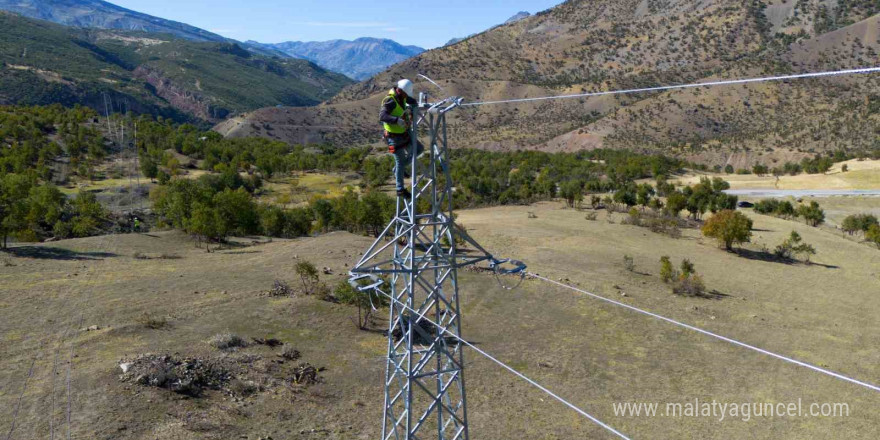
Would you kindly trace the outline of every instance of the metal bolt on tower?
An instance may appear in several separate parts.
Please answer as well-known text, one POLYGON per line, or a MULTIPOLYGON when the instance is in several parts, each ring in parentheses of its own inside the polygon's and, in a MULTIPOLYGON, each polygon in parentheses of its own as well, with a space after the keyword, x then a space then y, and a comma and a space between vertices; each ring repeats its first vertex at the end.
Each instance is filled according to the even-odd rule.
POLYGON ((430 159, 424 168, 414 154, 408 168, 411 172, 410 201, 398 196, 396 215, 351 271, 353 285, 363 292, 375 290, 377 295, 391 297, 390 306, 382 439, 404 440, 434 438, 445 440, 469 439, 465 385, 463 347, 456 338, 461 336, 461 317, 459 305, 457 269, 484 261, 488 262, 494 267, 500 263, 453 222, 453 186, 450 178, 445 114, 462 104, 460 98, 452 97, 427 105, 427 96, 421 93, 419 108, 412 109, 411 151, 415 152, 419 125, 426 126, 430 141, 427 148, 430 159), (456 242, 469 244, 467 253, 457 247, 456 242), (419 119, 419 110, 424 110, 423 118, 419 119))

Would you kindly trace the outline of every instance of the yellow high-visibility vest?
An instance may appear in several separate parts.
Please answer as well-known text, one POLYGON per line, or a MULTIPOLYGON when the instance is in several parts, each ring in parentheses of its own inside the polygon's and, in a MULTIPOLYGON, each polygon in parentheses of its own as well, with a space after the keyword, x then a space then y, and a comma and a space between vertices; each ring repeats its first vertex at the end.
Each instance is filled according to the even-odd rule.
MULTIPOLYGON (((390 98, 394 101, 395 105, 395 109, 391 112, 391 116, 400 117, 404 116, 405 110, 404 108, 397 99, 394 89, 389 91, 388 97, 383 102, 383 107, 388 98, 390 98)), ((385 131, 389 133, 396 134, 402 134, 408 131, 408 127, 402 127, 396 124, 383 123, 385 131)))

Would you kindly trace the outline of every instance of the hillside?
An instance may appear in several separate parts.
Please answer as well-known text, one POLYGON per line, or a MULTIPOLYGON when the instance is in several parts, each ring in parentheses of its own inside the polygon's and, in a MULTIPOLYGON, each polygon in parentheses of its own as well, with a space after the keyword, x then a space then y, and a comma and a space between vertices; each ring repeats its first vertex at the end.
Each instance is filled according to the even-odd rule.
POLYGON ((250 41, 246 44, 270 50, 274 50, 296 58, 306 59, 326 69, 337 72, 358 80, 364 80, 384 70, 392 65, 424 52, 423 48, 416 46, 405 46, 391 40, 374 38, 360 38, 353 41, 343 40, 335 40, 319 42, 302 42, 292 41, 274 44, 267 44, 250 41))
POLYGON ((163 33, 194 41, 208 41, 221 42, 229 40, 224 37, 190 25, 137 12, 100 0, 0 0, 0 9, 17 13, 27 17, 49 21, 68 26, 163 33))
MULTIPOLYGON (((347 88, 318 110, 262 109, 218 126, 219 132, 234 136, 255 134, 294 141, 318 138, 340 143, 372 142, 379 136, 374 114, 380 98, 396 79, 423 73, 435 79, 449 92, 473 101, 528 97, 671 84, 719 78, 757 76, 870 65, 877 60, 876 9, 873 3, 799 2, 760 2, 725 0, 682 1, 599 1, 571 0, 555 8, 511 24, 500 26, 455 45, 432 50, 399 64, 368 80, 347 88), (315 117, 325 122, 314 127, 315 117)), ((736 152, 763 150, 769 156, 743 155, 742 162, 786 160, 825 150, 871 147, 877 121, 872 98, 876 76, 690 91, 701 99, 686 99, 682 92, 491 106, 457 111, 451 121, 453 145, 497 149, 529 148, 563 150, 605 146, 650 151, 669 151, 712 164, 725 164, 736 152), (858 96, 863 112, 850 112, 858 96), (818 123, 829 130, 810 129, 818 123), (589 135, 589 143, 578 139, 589 135)), ((424 81, 416 85, 432 93, 442 94, 424 81)))
MULTIPOLYGON (((376 313, 369 332, 356 329, 357 308, 305 295, 272 296, 269 292, 276 278, 299 292, 301 282, 291 270, 292 262, 308 261, 333 272, 319 277, 333 289, 372 240, 356 234, 336 233, 294 240, 235 240, 225 249, 207 253, 177 230, 76 239, 23 247, 3 255, 0 329, 6 340, 0 347, 0 407, 21 409, 0 421, 0 431, 19 439, 49 438, 51 429, 82 439, 373 439, 380 436, 387 309, 376 313), (199 398, 124 380, 119 364, 146 353, 204 360, 229 369, 239 386, 205 391, 199 398), (215 335, 230 332, 245 338, 278 338, 284 347, 257 345, 221 351, 208 343, 215 335), (322 369, 319 383, 295 382, 293 368, 306 363, 322 369), (291 360, 279 356, 285 348, 298 350, 302 358, 291 360)), ((876 411, 880 398, 875 392, 532 279, 513 291, 502 290, 491 275, 461 270, 459 276, 464 336, 482 349, 632 438, 769 439, 847 438, 871 439, 880 421, 876 411), (705 417, 629 417, 613 414, 612 402, 686 402, 698 401, 741 402, 847 402, 850 417, 766 417, 753 419, 705 417)), ((755 214, 755 250, 779 243, 793 228, 820 251, 812 265, 785 264, 742 257, 703 241, 690 229, 681 240, 651 233, 621 222, 625 215, 600 213, 599 222, 584 221, 584 212, 548 203, 532 206, 510 206, 460 212, 460 221, 491 251, 525 260, 533 271, 606 297, 872 383, 880 372, 880 351, 875 343, 880 298, 876 294, 880 251, 800 223, 755 214), (715 299, 673 295, 657 274, 661 255, 691 259, 709 287, 724 295, 715 299), (621 260, 624 253, 634 257, 636 272, 626 271, 621 260)), ((466 366, 471 434, 482 439, 504 440, 523 438, 610 439, 601 429, 471 350, 466 366)))
POLYGON ((327 71, 305 60, 270 58, 254 54, 231 42, 194 42, 160 34, 71 28, 0 11, 0 103, 32 105, 58 102, 67 105, 84 104, 104 112, 104 95, 108 95, 121 111, 123 103, 126 109, 163 115, 167 117, 216 121, 228 115, 267 106, 282 105, 314 105, 330 97, 351 81, 342 75, 327 71))

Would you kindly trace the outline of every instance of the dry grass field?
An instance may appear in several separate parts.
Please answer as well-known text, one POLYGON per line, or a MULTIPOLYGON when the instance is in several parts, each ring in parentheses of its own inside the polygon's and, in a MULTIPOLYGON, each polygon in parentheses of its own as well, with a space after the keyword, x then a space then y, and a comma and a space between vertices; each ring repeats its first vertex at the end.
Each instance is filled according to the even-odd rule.
MULTIPOLYGON (((294 240, 239 239, 236 245, 208 254, 179 232, 95 237, 24 247, 0 256, 0 409, 0 431, 15 439, 61 438, 98 439, 375 439, 380 431, 385 336, 355 329, 353 308, 309 296, 275 297, 266 295, 276 278, 298 286, 292 267, 300 258, 333 270, 321 280, 335 286, 371 239, 344 233, 294 240), (256 382, 262 387, 247 396, 210 391, 196 398, 120 380, 119 362, 147 352, 219 360, 236 365, 236 379, 256 382), (249 338, 275 337, 302 353, 301 360, 282 362, 281 349, 258 345, 223 353, 206 343, 213 335, 228 331, 249 338), (291 385, 291 367, 305 362, 320 368, 321 384, 291 385)), ((537 273, 740 340, 875 384, 880 382, 880 250, 847 240, 832 232, 766 216, 755 216, 755 241, 741 255, 726 252, 687 229, 681 239, 668 238, 599 214, 596 222, 555 202, 536 205, 461 211, 459 219, 477 240, 500 256, 521 258, 537 273), (660 255, 692 260, 717 299, 674 296, 658 277, 660 255), (811 265, 762 261, 758 249, 779 243, 793 229, 819 250, 811 265), (634 257, 635 272, 625 270, 623 255, 634 257)), ((488 274, 461 272, 465 338, 633 438, 875 439, 880 433, 880 394, 628 311, 537 280, 527 280, 519 290, 503 291, 488 274), (694 400, 728 402, 844 402, 850 406, 849 418, 752 418, 749 422, 729 419, 614 416, 613 402, 688 402, 694 400)), ((466 358, 471 436, 482 439, 611 439, 602 429, 471 351, 466 358)), ((380 316, 374 324, 377 331, 386 323, 380 316)))
MULTIPOLYGON (((817 190, 866 190, 880 188, 880 160, 851 160, 844 162, 836 163, 826 174, 801 174, 794 176, 780 176, 778 180, 773 175, 761 176, 753 175, 717 174, 731 184, 731 189, 737 190, 742 189, 817 190), (848 172, 842 172, 843 165, 848 166, 848 172)), ((698 183, 701 176, 706 175, 716 176, 716 174, 693 173, 676 180, 683 184, 691 184, 698 183)))

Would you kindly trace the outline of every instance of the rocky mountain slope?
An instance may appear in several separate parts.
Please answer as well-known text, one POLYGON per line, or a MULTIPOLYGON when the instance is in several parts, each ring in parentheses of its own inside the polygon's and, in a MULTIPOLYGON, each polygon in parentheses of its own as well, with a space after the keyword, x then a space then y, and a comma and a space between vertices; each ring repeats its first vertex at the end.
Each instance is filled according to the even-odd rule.
POLYGON ((0 104, 45 104, 58 102, 66 105, 81 104, 91 106, 103 112, 105 96, 117 104, 117 111, 123 107, 138 112, 148 112, 178 119, 217 121, 229 115, 267 106, 284 105, 314 105, 332 96, 352 81, 340 74, 329 72, 305 60, 266 57, 254 54, 234 42, 195 42, 163 34, 72 28, 0 11, 0 104))
MULTIPOLYGON (((521 11, 514 15, 501 24, 511 24, 531 16, 529 12, 525 11, 521 11)), ((467 37, 454 38, 450 40, 446 43, 447 46, 455 44, 473 36, 477 34, 472 34, 467 37)))
POLYGON ((384 70, 394 64, 424 52, 423 48, 416 46, 405 46, 391 40, 374 38, 360 38, 353 41, 343 40, 335 40, 320 42, 299 42, 293 41, 274 44, 267 44, 250 41, 246 44, 266 49, 277 51, 296 58, 306 59, 315 63, 322 67, 335 72, 341 73, 358 80, 363 80, 384 70))
MULTIPOLYGON (((877 64, 877 4, 868 1, 646 0, 570 0, 560 6, 512 24, 503 25, 455 45, 432 50, 394 66, 369 80, 348 87, 326 104, 314 109, 262 109, 224 123, 217 130, 232 136, 261 135, 298 142, 317 139, 344 144, 373 142, 379 135, 376 113, 381 97, 396 79, 423 73, 439 81, 447 93, 460 95, 471 101, 519 98, 681 83, 713 79, 791 73, 877 64)), ((528 148, 572 150, 603 145, 647 151, 664 151, 715 164, 796 159, 822 150, 867 148, 875 144, 878 119, 877 76, 853 77, 624 96, 488 106, 457 110, 450 121, 452 145, 499 149, 528 148)), ((436 95, 444 93, 421 81, 417 86, 436 95)))
POLYGON ((101 0, 0 0, 0 9, 20 14, 27 17, 50 21, 68 26, 150 32, 170 34, 182 38, 195 41, 228 41, 224 37, 190 25, 160 18, 130 10, 101 0))

